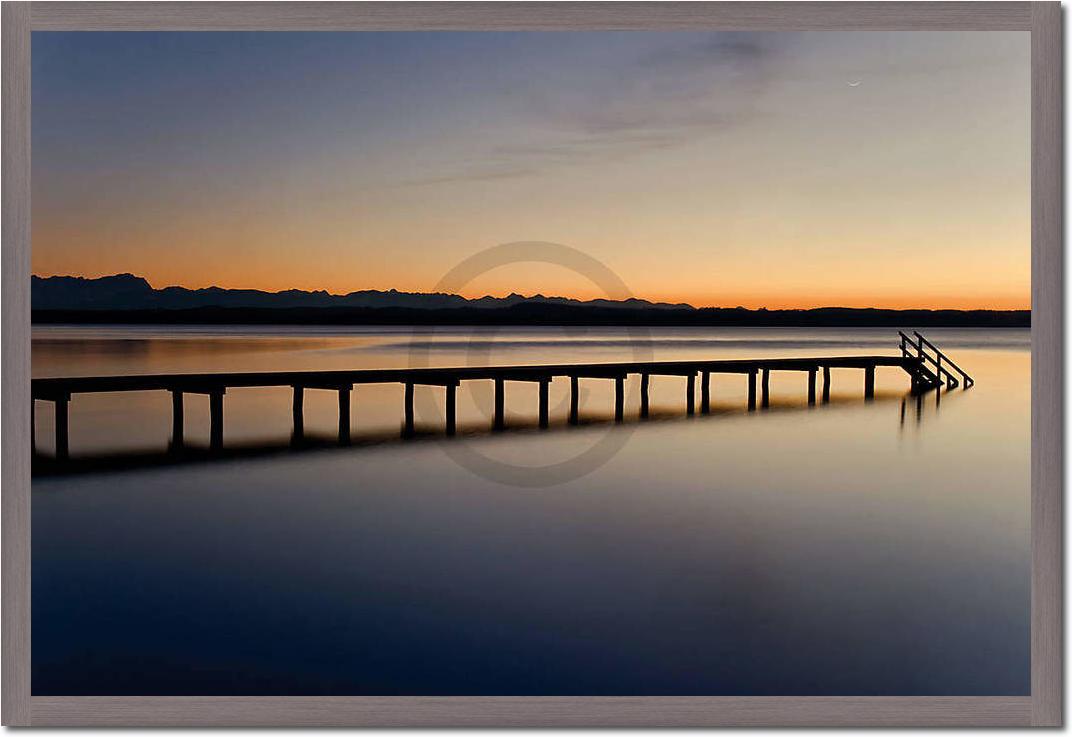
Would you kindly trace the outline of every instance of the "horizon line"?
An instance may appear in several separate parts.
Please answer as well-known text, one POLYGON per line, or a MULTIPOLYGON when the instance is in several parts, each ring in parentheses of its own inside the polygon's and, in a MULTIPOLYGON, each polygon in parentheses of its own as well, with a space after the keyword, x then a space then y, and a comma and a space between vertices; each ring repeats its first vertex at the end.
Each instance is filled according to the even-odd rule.
POLYGON ((459 297, 468 301, 477 301, 481 299, 505 299, 512 296, 527 299, 566 300, 584 303, 605 301, 619 303, 631 301, 640 301, 655 306, 663 305, 694 310, 715 309, 758 311, 803 311, 832 309, 905 311, 1002 312, 1031 312, 1031 306, 1010 308, 980 307, 886 307, 875 305, 856 307, 830 303, 813 306, 747 307, 742 305, 712 304, 699 306, 683 300, 669 300, 651 299, 635 295, 622 298, 604 297, 584 298, 542 293, 526 294, 515 291, 499 295, 490 293, 474 296, 453 292, 421 291, 401 290, 393 287, 387 288, 366 287, 345 292, 333 292, 326 289, 307 289, 292 287, 274 290, 256 287, 227 287, 214 284, 197 288, 173 283, 158 288, 148 277, 130 272, 118 272, 99 276, 56 273, 45 275, 31 273, 31 277, 40 279, 67 278, 91 281, 124 276, 144 280, 154 292, 174 288, 195 291, 213 289, 227 291, 252 291, 275 295, 291 292, 310 294, 322 293, 334 297, 344 297, 363 292, 393 293, 413 295, 445 295, 459 297))

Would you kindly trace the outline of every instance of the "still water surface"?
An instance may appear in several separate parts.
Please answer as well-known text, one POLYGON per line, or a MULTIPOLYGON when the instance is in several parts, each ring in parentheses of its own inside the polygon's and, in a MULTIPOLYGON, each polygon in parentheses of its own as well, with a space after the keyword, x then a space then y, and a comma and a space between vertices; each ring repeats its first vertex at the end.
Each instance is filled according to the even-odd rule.
MULTIPOLYGON (((400 386, 357 386, 351 397, 355 447, 246 457, 213 462, 33 479, 33 690, 35 694, 1026 694, 1029 690, 1029 505, 1030 347, 1028 331, 934 330, 926 333, 978 380, 972 390, 907 398, 908 378, 898 369, 879 369, 875 402, 862 401, 862 371, 834 370, 831 404, 807 408, 805 374, 773 373, 771 409, 746 413, 743 377, 714 376, 711 416, 684 417, 684 379, 654 377, 651 421, 637 422, 637 379, 627 382, 626 424, 613 426, 613 382, 582 381, 581 427, 567 426, 568 381, 551 384, 551 431, 536 431, 537 386, 507 384, 507 433, 490 435, 491 386, 463 384, 458 396, 460 438, 441 439, 435 416, 426 416, 417 441, 399 442, 402 395, 400 386), (542 466, 567 460, 604 441, 608 433, 621 433, 621 449, 588 475, 549 486, 532 485, 542 466), (455 462, 457 446, 516 470, 527 486, 501 482, 455 462)), ((642 336, 622 329, 189 328, 35 327, 33 376, 542 363, 896 353, 894 330, 658 329, 642 336)), ((165 450, 171 427, 169 395, 160 393, 76 395, 71 404, 71 456, 165 450)), ((289 389, 239 389, 226 394, 226 444, 254 448, 286 445, 291 421, 289 389)), ((336 433, 337 395, 309 390, 306 397, 306 433, 330 438, 336 433)), ((186 398, 187 442, 208 444, 207 398, 186 398)), ((37 404, 37 451, 52 453, 51 408, 37 404)), ((443 390, 425 389, 425 400, 439 407, 443 390)))

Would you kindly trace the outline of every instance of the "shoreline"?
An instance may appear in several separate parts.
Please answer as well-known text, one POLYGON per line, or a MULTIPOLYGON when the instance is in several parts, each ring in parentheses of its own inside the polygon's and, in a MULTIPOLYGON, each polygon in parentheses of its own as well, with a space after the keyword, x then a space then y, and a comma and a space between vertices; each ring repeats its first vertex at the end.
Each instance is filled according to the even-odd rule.
POLYGON ((31 325, 138 325, 299 326, 320 327, 343 326, 399 326, 594 327, 664 327, 893 328, 1030 328, 1031 311, 890 310, 855 308, 820 308, 808 310, 752 310, 725 308, 707 308, 695 310, 645 309, 578 307, 554 307, 546 305, 520 305, 492 310, 471 308, 436 310, 405 308, 202 308, 162 310, 34 310, 31 314, 31 325))

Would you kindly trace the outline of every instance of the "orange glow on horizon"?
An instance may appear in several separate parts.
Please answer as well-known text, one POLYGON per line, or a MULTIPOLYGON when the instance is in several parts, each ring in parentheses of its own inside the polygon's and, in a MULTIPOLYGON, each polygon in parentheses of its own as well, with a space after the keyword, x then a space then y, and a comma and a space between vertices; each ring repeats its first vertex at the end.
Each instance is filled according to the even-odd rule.
MULTIPOLYGON (((1030 299, 1011 293, 970 297, 962 295, 918 294, 880 295, 845 292, 835 295, 805 294, 782 294, 767 296, 756 294, 723 295, 718 298, 700 294, 662 293, 634 294, 635 298, 655 303, 683 303, 696 307, 734 308, 741 307, 751 310, 767 309, 771 310, 794 309, 840 308, 911 310, 1030 310, 1030 299)), ((336 296, 365 290, 428 293, 436 290, 419 286, 323 285, 276 281, 253 283, 236 279, 221 279, 209 281, 186 281, 180 284, 136 273, 145 278, 156 289, 174 286, 196 289, 215 287, 226 289, 250 289, 272 293, 294 290, 313 292, 326 291, 336 296)), ((476 299, 487 296, 502 298, 514 293, 529 297, 539 294, 548 297, 564 297, 583 301, 612 298, 594 288, 587 289, 563 285, 562 289, 542 288, 537 290, 502 287, 483 289, 462 289, 455 293, 468 299, 476 299)), ((114 272, 73 274, 66 272, 37 272, 37 277, 72 276, 90 279, 114 275, 114 272)))

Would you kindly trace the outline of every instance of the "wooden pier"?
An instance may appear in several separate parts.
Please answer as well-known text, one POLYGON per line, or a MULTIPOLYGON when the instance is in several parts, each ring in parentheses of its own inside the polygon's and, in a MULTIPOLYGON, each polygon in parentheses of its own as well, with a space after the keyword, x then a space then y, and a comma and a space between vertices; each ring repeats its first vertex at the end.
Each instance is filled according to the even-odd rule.
MULTIPOLYGON (((69 404, 73 394, 142 391, 166 391, 172 393, 172 449, 183 448, 183 395, 200 393, 210 398, 210 448, 222 449, 224 438, 224 398, 229 389, 259 387, 291 387, 293 392, 293 437, 300 440, 304 431, 304 395, 306 390, 334 391, 338 394, 338 443, 350 443, 350 394, 355 386, 365 384, 403 384, 403 435, 414 434, 414 386, 423 385, 445 387, 445 433, 453 436, 456 428, 456 390, 461 381, 494 381, 494 430, 504 429, 506 382, 530 382, 539 384, 539 426, 545 429, 549 425, 548 386, 555 378, 569 378, 571 390, 568 423, 579 423, 579 380, 611 380, 615 387, 614 414, 617 423, 624 420, 624 381, 628 375, 640 376, 640 417, 649 416, 649 382, 651 376, 677 376, 686 379, 685 399, 687 415, 695 413, 695 384, 699 377, 701 414, 710 412, 710 384, 712 375, 737 375, 747 381, 747 409, 757 409, 757 382, 759 386, 758 404, 769 407, 770 376, 773 371, 806 373, 808 404, 816 404, 818 374, 822 374, 821 402, 830 401, 831 369, 857 369, 863 373, 863 398, 873 399, 877 367, 901 368, 910 380, 913 391, 956 386, 970 387, 974 381, 919 333, 914 340, 901 333, 901 354, 828 357, 539 365, 487 367, 380 369, 321 371, 137 375, 32 379, 31 398, 54 403, 56 458, 65 459, 69 452, 69 404)), ((32 433, 35 412, 31 412, 32 433)))

